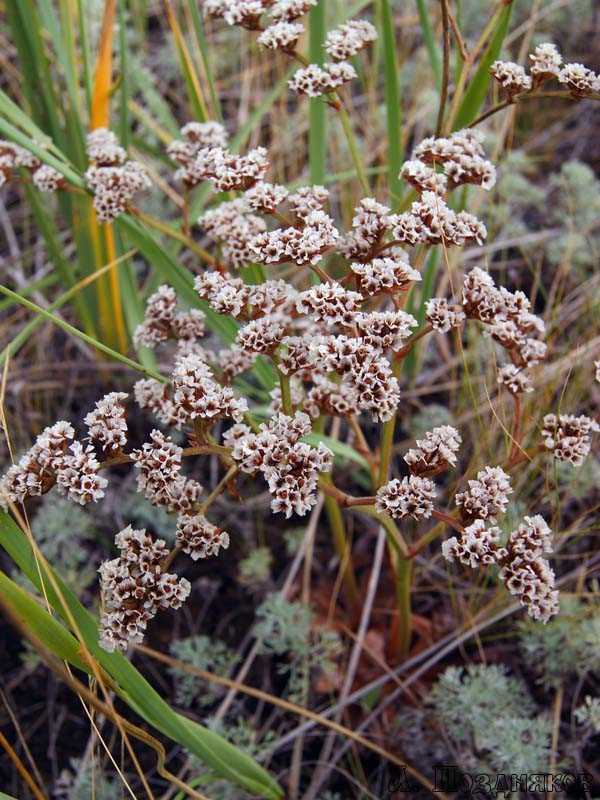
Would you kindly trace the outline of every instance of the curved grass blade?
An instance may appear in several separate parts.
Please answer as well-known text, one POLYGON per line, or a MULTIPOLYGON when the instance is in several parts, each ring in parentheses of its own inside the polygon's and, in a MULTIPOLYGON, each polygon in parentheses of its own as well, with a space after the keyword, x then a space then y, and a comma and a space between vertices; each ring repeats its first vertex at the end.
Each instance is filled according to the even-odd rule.
POLYGON ((425 0, 416 0, 417 7, 423 38, 428 54, 433 73, 436 86, 439 92, 442 81, 442 70, 440 52, 437 44, 434 38, 431 24, 425 0))
POLYGON ((453 124, 453 129, 458 130, 467 126, 475 119, 485 99, 491 78, 490 71, 491 64, 498 58, 505 38, 507 34, 512 11, 512 3, 504 7, 501 11, 489 43, 480 61, 477 69, 469 84, 453 124))
POLYGON ((394 199, 393 210, 395 210, 401 193, 401 183, 399 175, 402 164, 401 113, 400 96, 394 25, 390 0, 380 0, 381 23, 383 44, 385 96, 388 140, 388 180, 389 192, 394 199))

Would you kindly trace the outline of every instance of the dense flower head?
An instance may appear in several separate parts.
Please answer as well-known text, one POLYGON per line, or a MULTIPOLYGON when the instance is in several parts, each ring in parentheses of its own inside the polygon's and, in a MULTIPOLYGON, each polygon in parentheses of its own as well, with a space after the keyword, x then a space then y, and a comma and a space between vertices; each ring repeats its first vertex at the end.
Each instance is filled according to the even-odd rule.
POLYGON ((33 183, 39 191, 46 193, 50 193, 64 187, 66 183, 64 178, 61 173, 54 168, 46 164, 42 164, 33 172, 32 177, 33 183))
POLYGON ((433 192, 426 191, 412 205, 410 211, 392 216, 390 220, 393 226, 392 233, 395 240, 409 245, 424 244, 440 244, 462 246, 470 242, 482 244, 488 234, 485 225, 473 215, 465 211, 457 212, 450 208, 443 199, 433 192))
POLYGON ((244 194, 244 200, 251 209, 265 213, 273 213, 276 208, 284 202, 288 196, 288 190, 283 186, 262 181, 256 184, 244 194))
POLYGON ((311 341, 312 359, 322 371, 335 372, 344 377, 348 384, 352 386, 358 394, 361 411, 370 411, 377 420, 385 421, 391 418, 395 412, 400 400, 400 390, 398 380, 393 374, 389 361, 376 349, 363 340, 344 336, 327 336, 311 341))
POLYGON ((300 37, 304 31, 304 26, 300 23, 282 20, 273 24, 268 27, 258 36, 257 41, 259 44, 269 49, 276 50, 293 51, 300 37))
POLYGON ((96 403, 95 409, 89 412, 83 420, 87 426, 90 440, 101 446, 102 450, 117 451, 121 450, 127 443, 127 426, 124 402, 128 397, 127 393, 119 392, 111 392, 96 403))
POLYGON ((126 151, 119 144, 117 137, 113 132, 106 128, 101 127, 94 130, 87 134, 86 143, 86 147, 88 158, 91 162, 97 166, 116 166, 124 164, 127 159, 126 151))
POLYGON ((211 272, 205 271, 196 276, 194 286, 200 297, 208 302, 212 309, 218 313, 238 317, 244 312, 250 296, 250 288, 239 278, 226 276, 216 271, 211 272))
POLYGON ((442 553, 448 561, 457 560, 473 569, 481 565, 497 564, 500 568, 499 576, 511 594, 516 595, 533 619, 545 622, 558 612, 558 593, 555 589, 555 576, 544 555, 552 552, 552 534, 544 519, 537 515, 532 517, 526 516, 521 524, 510 534, 506 547, 499 546, 500 531, 497 527, 486 528, 483 520, 477 519, 463 531, 459 537, 451 537, 442 544, 442 553))
POLYGON ((463 306, 467 317, 480 320, 490 327, 486 331, 507 350, 514 364, 520 368, 537 363, 545 357, 546 345, 536 337, 544 333, 545 327, 543 321, 531 312, 531 304, 522 291, 510 292, 503 287, 497 288, 490 274, 479 268, 475 268, 466 275, 463 287, 463 306))
POLYGON ((165 284, 160 286, 148 299, 145 312, 144 321, 137 326, 134 332, 134 341, 137 345, 141 345, 153 348, 171 338, 179 340, 193 340, 203 336, 205 330, 203 313, 196 309, 185 312, 177 312, 177 296, 173 288, 165 284))
POLYGON ((582 64, 578 63, 570 63, 564 65, 560 71, 558 77, 560 83, 567 86, 575 97, 583 97, 597 91, 600 91, 600 78, 596 73, 582 64))
POLYGON ((499 384, 505 386, 510 393, 514 395, 533 392, 533 386, 528 376, 523 370, 512 364, 506 364, 499 370, 497 380, 499 384))
POLYGON ((21 167, 27 168, 33 171, 34 183, 35 181, 35 175, 46 165, 42 165, 38 158, 28 150, 12 142, 5 140, 0 140, 0 188, 12 178, 13 171, 21 167))
POLYGON ((258 433, 254 433, 248 428, 237 427, 227 440, 232 448, 232 456, 238 463, 241 470, 252 474, 258 471, 262 473, 273 496, 271 507, 274 512, 284 512, 287 518, 293 513, 304 515, 316 502, 317 484, 319 473, 330 471, 333 461, 333 453, 321 443, 315 448, 299 440, 311 430, 310 417, 303 412, 296 412, 293 418, 279 412, 262 425, 258 433))
POLYGON ((435 165, 441 165, 447 178, 449 189, 465 184, 476 184, 489 191, 494 186, 496 179, 496 173, 494 165, 485 158, 485 153, 482 146, 482 137, 480 133, 470 128, 453 133, 448 137, 435 138, 431 137, 423 140, 414 152, 413 157, 428 164, 435 165))
POLYGON ((423 439, 416 440, 416 447, 409 450, 404 457, 405 462, 409 465, 411 472, 418 475, 437 472, 456 465, 456 457, 462 440, 457 430, 449 425, 443 425, 428 431, 423 439))
POLYGON ((478 519, 466 527, 460 537, 452 537, 442 542, 442 553, 445 559, 451 562, 456 559, 461 563, 472 568, 482 565, 489 565, 497 562, 497 544, 500 538, 500 530, 497 526, 487 528, 484 520, 478 519))
POLYGON ((234 154, 221 147, 204 147, 198 151, 187 169, 195 183, 205 180, 210 180, 218 191, 245 190, 249 189, 262 179, 269 166, 266 149, 262 147, 257 147, 244 155, 234 154))
POLYGON ((495 519, 497 515, 505 513, 508 503, 508 496, 513 491, 510 485, 510 478, 501 467, 493 467, 487 466, 482 470, 478 471, 476 479, 468 480, 468 489, 456 495, 456 503, 460 508, 464 518, 469 519, 495 519))
POLYGON ((9 503, 21 503, 29 497, 42 495, 46 491, 56 482, 56 476, 58 471, 64 463, 70 443, 74 437, 74 429, 69 423, 62 420, 43 430, 32 447, 22 456, 18 462, 10 467, 0 481, 0 504, 5 510, 9 503))
POLYGON ((311 7, 317 5, 318 0, 275 0, 274 4, 271 6, 270 11, 272 17, 277 20, 283 20, 292 21, 308 13, 311 7))
POLYGON ((300 293, 296 305, 298 312, 304 314, 313 314, 316 318, 324 321, 330 325, 340 324, 350 326, 356 318, 355 312, 359 309, 363 299, 359 293, 347 290, 337 283, 322 283, 300 293))
POLYGON ((222 124, 215 121, 198 122, 192 121, 182 127, 180 133, 183 139, 174 139, 167 147, 167 155, 180 166, 175 174, 175 178, 184 182, 189 186, 195 186, 201 178, 195 173, 193 166, 196 157, 200 151, 206 148, 226 148, 228 139, 227 133, 222 124))
POLYGON ((547 78, 558 77, 562 63, 562 56, 554 43, 540 43, 529 56, 531 63, 530 71, 533 76, 535 81, 543 80, 547 78))
POLYGON ((365 343, 378 350, 390 350, 399 351, 411 334, 411 329, 418 326, 417 320, 410 314, 401 310, 385 311, 361 312, 354 315, 354 321, 359 335, 365 343))
POLYGON ((375 504, 378 512, 388 514, 392 517, 401 519, 408 517, 418 520, 430 517, 433 511, 433 503, 436 495, 435 486, 432 481, 427 478, 411 475, 402 479, 394 479, 378 489, 375 504))
POLYGON ((108 484, 107 479, 98 474, 100 467, 92 446, 88 445, 87 447, 76 441, 70 447, 70 452, 63 457, 56 472, 56 479, 59 492, 80 505, 85 505, 91 502, 96 502, 104 497, 104 491, 108 484))
POLYGON ((125 651, 130 644, 141 643, 148 623, 160 609, 180 608, 190 594, 191 586, 187 580, 163 571, 161 563, 169 553, 163 540, 154 540, 143 530, 135 530, 128 526, 115 537, 115 542, 121 553, 118 558, 104 562, 99 569, 104 609, 100 621, 100 645, 109 652, 116 650, 125 651))
POLYGON ((398 257, 389 257, 375 258, 371 261, 351 263, 350 268, 357 277, 357 285, 360 292, 369 295, 381 293, 393 293, 409 289, 412 283, 422 280, 419 272, 411 267, 405 255, 404 258, 398 257))
POLYGON ((315 64, 311 64, 298 70, 288 82, 290 89, 297 94, 304 94, 310 97, 317 97, 334 91, 344 84, 357 77, 354 67, 345 61, 334 63, 326 63, 321 66, 315 64))
POLYGON ((568 462, 576 466, 580 466, 590 453, 592 441, 592 433, 600 431, 600 425, 593 419, 584 415, 579 416, 564 414, 557 415, 548 413, 544 418, 543 423, 542 437, 546 448, 551 450, 556 459, 568 462))
POLYGON ((218 555, 220 549, 228 549, 230 540, 228 533, 209 522, 203 514, 199 513, 191 515, 179 515, 177 522, 176 540, 178 546, 195 561, 196 560, 218 555))
POLYGON ((316 361, 315 354, 309 339, 298 336, 287 336, 282 339, 282 347, 278 352, 278 368, 285 375, 292 375, 296 373, 305 373, 310 376, 316 365, 316 361))
POLYGON ((342 61, 352 57, 377 39, 377 31, 371 23, 365 20, 350 20, 350 21, 329 32, 326 37, 325 44, 325 49, 330 58, 336 61, 342 61))
POLYGON ((215 379, 211 369, 201 357, 193 352, 177 359, 172 376, 173 388, 173 403, 180 419, 187 421, 201 420, 213 422, 222 417, 232 417, 238 422, 248 410, 246 399, 237 399, 230 387, 223 387, 215 379))
POLYGON ((545 622, 558 612, 558 592, 555 588, 555 575, 549 564, 543 555, 552 552, 552 534, 544 519, 540 515, 525 517, 523 523, 511 533, 506 548, 500 552, 500 561, 502 565, 500 576, 510 593, 517 596, 521 604, 527 608, 528 613, 533 619, 545 622))
POLYGON ((253 30, 259 28, 259 21, 268 4, 265 0, 204 0, 204 10, 206 15, 222 19, 229 25, 239 25, 253 30))
POLYGON ((312 211, 322 211, 330 196, 329 192, 325 187, 316 184, 314 185, 300 187, 288 196, 288 201, 291 209, 296 216, 301 220, 305 220, 312 211))
POLYGON ((230 348, 219 350, 217 358, 217 363, 221 371, 221 378, 224 383, 231 383, 235 377, 250 369, 253 365, 256 358, 256 354, 247 352, 237 345, 233 344, 230 348))
POLYGON ((250 321, 239 330, 236 339, 236 344, 244 351, 250 353, 272 353, 277 348, 285 334, 286 330, 286 319, 276 314, 272 314, 267 316, 250 321))
POLYGON ((419 192, 426 191, 430 191, 440 195, 444 195, 448 187, 448 179, 444 174, 437 172, 430 166, 424 162, 417 159, 405 161, 401 170, 400 176, 409 183, 419 192))
POLYGON ((86 182, 94 194, 93 203, 99 220, 103 222, 111 222, 126 210, 135 195, 140 191, 152 185, 145 169, 140 163, 129 160, 122 165, 116 166, 90 166, 85 173, 86 182))
POLYGON ((463 311, 458 308, 451 307, 446 298, 432 298, 426 302, 426 318, 433 329, 439 332, 447 333, 453 328, 458 327, 465 321, 466 317, 463 311))
POLYGON ((152 412, 163 425, 170 426, 179 426, 182 422, 169 395, 169 390, 167 385, 154 379, 141 379, 134 384, 134 398, 140 408, 147 409, 152 412))
POLYGON ((511 62, 497 60, 492 63, 490 70, 492 75, 501 85, 510 99, 517 94, 530 90, 532 86, 532 78, 526 74, 525 70, 521 65, 511 62))
POLYGON ((357 415, 361 411, 361 401, 359 393, 355 385, 346 378, 338 382, 332 381, 324 376, 317 374, 312 377, 313 383, 302 405, 303 409, 312 417, 316 419, 322 414, 331 414, 337 416, 357 415))
POLYGON ((145 443, 141 449, 132 451, 131 457, 138 472, 137 480, 138 488, 153 505, 165 507, 169 511, 175 511, 183 513, 191 513, 199 500, 203 488, 198 482, 181 475, 182 448, 155 428, 150 435, 150 441, 145 443))
POLYGON ((334 247, 339 239, 339 233, 335 227, 333 220, 324 212, 320 210, 314 210, 307 215, 302 228, 292 227, 265 232, 252 238, 249 244, 250 249, 257 261, 266 264, 278 264, 291 261, 300 266, 318 263, 326 251, 334 247))

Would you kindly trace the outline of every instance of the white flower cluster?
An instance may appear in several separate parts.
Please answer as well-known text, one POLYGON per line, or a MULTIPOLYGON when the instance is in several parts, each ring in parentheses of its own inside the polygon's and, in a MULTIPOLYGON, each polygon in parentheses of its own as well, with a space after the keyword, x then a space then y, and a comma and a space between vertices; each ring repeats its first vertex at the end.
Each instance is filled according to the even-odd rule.
POLYGON ((443 425, 426 432, 425 437, 416 441, 416 447, 409 450, 404 457, 404 461, 408 464, 410 471, 417 475, 433 475, 446 470, 450 466, 455 466, 460 445, 462 440, 457 430, 449 425, 443 425))
POLYGON ((41 163, 39 159, 23 147, 5 140, 0 140, 0 187, 11 180, 14 171, 20 168, 27 168, 31 173, 34 185, 42 192, 53 192, 65 185, 64 177, 57 170, 50 166, 41 163))
POLYGON ((310 212, 302 222, 303 227, 290 227, 261 233, 251 239, 249 245, 251 251, 258 262, 265 264, 278 264, 291 261, 300 266, 318 263, 326 251, 335 247, 339 240, 339 234, 332 219, 323 210, 316 210, 310 212))
POLYGON ((500 531, 497 527, 486 528, 483 520, 478 519, 466 528, 459 538, 453 537, 442 543, 442 553, 448 561, 457 560, 473 569, 481 565, 497 564, 500 568, 499 576, 510 593, 516 596, 533 619, 546 622, 558 612, 558 593, 555 589, 555 575, 544 555, 552 552, 551 531, 542 517, 537 515, 532 517, 525 517, 523 523, 510 534, 506 547, 499 547, 500 531))
POLYGON ((344 256, 348 259, 356 258, 359 262, 367 262, 375 257, 385 235, 391 228, 393 219, 390 214, 390 209, 372 198, 363 198, 355 209, 352 221, 352 230, 343 241, 341 251, 344 256))
POLYGON ((465 314, 461 309, 450 306, 446 298, 432 298, 426 302, 426 319, 434 330, 443 333, 447 333, 453 328, 458 327, 463 324, 466 318, 465 314))
POLYGON ((87 153, 90 164, 85 173, 86 182, 94 194, 93 204, 99 220, 105 222, 111 222, 125 211, 136 193, 151 186, 146 170, 139 162, 128 160, 125 150, 120 146, 114 133, 106 128, 98 128, 87 135, 87 153))
POLYGON ((204 320, 204 315, 199 309, 194 309, 184 312, 177 312, 177 297, 173 288, 166 285, 162 285, 148 298, 144 319, 134 332, 134 341, 137 346, 143 345, 152 349, 170 339, 181 341, 194 340, 203 336, 205 331, 204 320))
POLYGON ((205 15, 223 19, 228 25, 238 25, 253 30, 260 29, 260 19, 269 4, 266 0, 204 0, 203 4, 205 15))
POLYGON ((413 283, 422 280, 419 272, 411 267, 405 254, 401 256, 377 258, 365 263, 358 262, 350 264, 350 269, 358 277, 357 285, 360 292, 367 295, 373 295, 381 293, 393 293, 407 291, 413 283))
POLYGON ((169 394, 169 390, 166 384, 160 382, 154 379, 140 379, 134 386, 134 398, 140 408, 149 410, 156 416, 160 423, 167 426, 176 426, 180 424, 179 415, 169 394))
POLYGON ((330 471, 333 463, 333 453, 321 443, 315 448, 299 440, 311 431, 311 422, 309 416, 302 412, 296 412, 293 418, 280 412, 261 426, 259 433, 254 433, 247 426, 241 425, 236 426, 228 432, 227 442, 232 448, 232 456, 238 463, 242 471, 252 474, 261 471, 272 495, 271 507, 274 513, 283 512, 287 518, 293 513, 305 515, 316 502, 318 474, 330 471))
POLYGON ((243 155, 232 153, 220 146, 201 148, 186 168, 194 185, 205 180, 210 180, 217 191, 243 191, 253 186, 262 179, 268 168, 265 148, 258 147, 243 155))
POLYGON ((546 414, 543 420, 542 437, 546 448, 551 451, 556 459, 570 463, 575 466, 580 466, 591 452, 592 434, 600 431, 600 425, 594 420, 584 415, 578 416, 563 414, 558 415, 552 414, 546 414))
POLYGON ((346 326, 354 325, 357 317, 357 313, 364 298, 359 293, 347 290, 337 283, 323 283, 314 286, 300 293, 297 302, 297 311, 302 314, 312 314, 319 320, 325 321, 329 325, 339 324, 346 326))
MULTIPOLYGON (((534 365, 544 359, 546 352, 546 345, 536 337, 544 334, 545 327, 543 321, 531 312, 531 303, 522 291, 510 292, 503 287, 497 288, 490 274, 479 268, 475 268, 466 275, 463 287, 463 305, 467 318, 481 320, 487 327, 486 332, 506 349, 515 367, 519 370, 534 365)), ((518 386, 514 371, 512 375, 505 374, 511 385, 511 392, 518 386)), ((527 381, 523 385, 527 387, 527 381)))
POLYGON ((495 61, 491 67, 492 76, 502 85, 510 100, 521 93, 538 87, 547 80, 554 79, 567 87, 575 98, 581 98, 600 91, 600 77, 592 70, 580 63, 571 63, 563 64, 563 58, 555 45, 551 43, 542 43, 536 47, 529 57, 531 62, 531 76, 527 75, 523 67, 513 62, 495 61))
POLYGON ((532 79, 521 65, 511 62, 495 60, 491 66, 490 71, 495 80, 499 82, 503 88, 508 98, 512 99, 516 95, 528 91, 532 88, 532 79))
POLYGON ((309 12, 310 8, 317 5, 318 0, 276 0, 270 9, 271 16, 276 20, 283 20, 292 21, 304 15, 309 12))
POLYGON ((145 443, 141 449, 132 451, 131 458, 138 472, 137 480, 138 488, 153 505, 160 506, 171 512, 192 513, 201 495, 202 487, 197 481, 187 478, 181 474, 182 449, 157 429, 150 432, 150 441, 145 443))
POLYGON ((389 361, 378 350, 361 339, 344 336, 329 336, 313 339, 310 344, 310 359, 320 372, 334 372, 342 377, 342 384, 339 388, 340 391, 350 390, 350 394, 358 398, 357 411, 370 411, 377 420, 384 421, 390 419, 396 411, 400 398, 400 390, 398 380, 393 374, 389 361))
POLYGON ((225 128, 219 123, 215 121, 200 122, 192 121, 181 128, 180 133, 182 138, 173 140, 167 147, 167 155, 179 165, 174 177, 191 187, 197 184, 200 180, 193 167, 196 158, 202 149, 211 148, 226 148, 228 139, 225 128))
POLYGON ((387 514, 394 518, 402 519, 408 517, 418 520, 430 517, 433 511, 433 504, 436 493, 434 484, 430 479, 415 475, 411 475, 402 479, 393 479, 377 490, 375 506, 378 512, 387 514))
POLYGON ((363 342, 377 350, 384 351, 390 350, 395 351, 400 350, 411 335, 411 329, 418 326, 417 320, 410 314, 401 310, 383 311, 361 312, 354 315, 354 323, 363 342))
POLYGON ((293 52, 300 36, 304 31, 304 26, 300 23, 283 20, 274 23, 268 27, 258 36, 257 43, 271 50, 281 50, 289 52, 293 52))
POLYGON ((305 221, 311 212, 316 211, 323 211, 326 203, 329 199, 329 192, 325 187, 315 184, 316 185, 301 186, 288 196, 288 201, 291 209, 295 216, 301 221, 305 221))
POLYGON ((290 89, 297 94, 303 94, 313 98, 333 92, 346 83, 358 77, 354 68, 350 63, 343 62, 327 62, 320 66, 316 64, 311 64, 298 70, 288 82, 290 89))
POLYGON ((109 652, 116 650, 125 651, 130 644, 141 643, 148 623, 160 609, 179 609, 190 594, 191 586, 187 580, 163 571, 161 564, 169 553, 163 540, 154 540, 143 530, 133 530, 130 525, 115 536, 115 542, 121 553, 118 558, 104 562, 99 569, 104 610, 100 622, 100 645, 109 652))
POLYGON ((366 20, 350 20, 349 22, 329 32, 326 37, 325 44, 325 49, 330 58, 336 61, 342 61, 354 56, 377 39, 378 35, 374 26, 366 20))
POLYGON ((456 495, 456 504, 460 507, 462 516, 465 520, 486 519, 494 520, 500 514, 505 513, 508 503, 508 496, 513 491, 510 485, 510 478, 501 467, 494 467, 486 466, 483 470, 479 471, 476 478, 468 481, 468 489, 456 495))
POLYGON ((84 421, 87 426, 90 440, 98 444, 104 451, 108 450, 117 453, 127 444, 127 426, 124 402, 128 397, 127 393, 119 392, 111 392, 97 402, 95 408, 85 416, 84 421))
POLYGON ((461 246, 474 242, 481 245, 487 236, 486 226, 473 215, 465 211, 456 212, 447 205, 443 198, 431 191, 424 191, 418 201, 413 202, 410 211, 395 215, 391 219, 393 227, 392 232, 394 239, 402 243, 413 246, 419 244, 435 245, 439 244, 461 246))
POLYGON ((448 137, 435 138, 431 137, 424 139, 415 150, 414 158, 430 166, 442 166, 449 190, 465 184, 471 184, 478 185, 487 190, 492 189, 496 181, 496 171, 494 165, 485 158, 485 152, 482 146, 483 135, 478 131, 471 129, 465 129, 453 133, 448 137))
POLYGON ((21 458, 18 463, 10 467, 0 481, 0 504, 6 511, 9 503, 23 503, 28 497, 40 496, 56 485, 61 493, 66 494, 69 498, 82 505, 102 498, 108 481, 98 474, 100 466, 91 447, 84 447, 80 442, 74 441, 74 429, 68 422, 60 421, 42 431, 32 447, 21 458))
POLYGON ((253 260, 254 254, 250 246, 253 238, 266 230, 266 225, 263 219, 249 212, 249 205, 244 197, 222 203, 215 208, 208 211, 198 219, 198 224, 205 232, 209 239, 220 246, 222 260, 226 266, 235 269, 245 266, 253 260))
POLYGON ((250 209, 264 213, 271 214, 285 201, 288 196, 288 190, 283 186, 261 181, 245 193, 244 199, 250 209))
POLYGON ((204 272, 196 277, 194 286, 200 297, 206 300, 216 313, 223 313, 238 318, 247 319, 285 309, 295 301, 295 290, 282 280, 267 280, 261 284, 251 285, 246 284, 240 279, 233 277, 229 277, 218 272, 204 272))
POLYGON ((221 386, 215 379, 209 366, 194 352, 177 359, 172 375, 173 391, 173 402, 178 418, 178 427, 193 421, 215 421, 220 418, 226 417, 241 421, 248 408, 246 400, 236 398, 231 388, 221 386))
POLYGON ((228 549, 230 541, 228 533, 209 522, 203 514, 199 513, 191 515, 179 515, 177 523, 176 540, 179 547, 195 561, 196 560, 218 555, 220 549, 228 549))

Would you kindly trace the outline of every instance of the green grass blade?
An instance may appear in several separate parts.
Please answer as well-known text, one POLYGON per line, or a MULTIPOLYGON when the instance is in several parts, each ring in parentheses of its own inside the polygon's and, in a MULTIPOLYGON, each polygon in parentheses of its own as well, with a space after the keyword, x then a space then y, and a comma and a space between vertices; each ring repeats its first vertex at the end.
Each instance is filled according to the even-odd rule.
POLYGON ((89 672, 89 668, 79 655, 79 644, 76 638, 42 607, 38 601, 0 570, 0 591, 4 602, 8 604, 16 618, 49 650, 61 660, 65 660, 79 669, 89 672))
POLYGON ((98 626, 94 617, 82 605, 76 596, 43 560, 36 560, 25 535, 7 513, 0 513, 0 544, 39 591, 43 589, 52 608, 67 622, 72 617, 89 651, 119 686, 121 696, 150 724, 166 736, 181 744, 224 778, 267 800, 277 800, 283 796, 283 792, 271 776, 251 758, 214 732, 176 713, 154 689, 135 667, 120 653, 107 653, 98 645, 98 626), (54 585, 58 585, 60 596, 54 589, 54 585), (43 588, 40 579, 40 571, 43 579, 43 588))
POLYGON ((393 210, 395 210, 401 194, 401 182, 399 178, 399 174, 402 164, 402 143, 400 95, 394 24, 391 7, 390 0, 380 0, 380 7, 383 47, 385 95, 388 141, 388 179, 389 191, 393 199, 393 210))
POLYGON ((416 0, 417 7, 423 39, 428 53, 430 63, 434 76, 436 86, 439 92, 442 82, 442 64, 439 49, 434 37, 428 10, 427 11, 426 0, 416 0))
POLYGON ((148 376, 165 383, 165 378, 153 370, 121 354, 94 338, 86 334, 53 314, 2 285, 0 285, 0 292, 11 298, 22 305, 47 319, 62 329, 67 333, 81 339, 92 347, 117 360, 135 370, 148 375, 148 376))
POLYGON ((507 34, 512 10, 512 3, 502 9, 489 43, 480 61, 477 69, 466 91, 452 128, 458 130, 470 124, 476 117, 485 99, 491 78, 490 71, 491 64, 498 58, 505 38, 507 34))
POLYGON ((193 30, 200 54, 204 70, 209 86, 209 91, 212 105, 217 119, 222 120, 223 118, 220 100, 217 93, 211 65, 209 51, 204 28, 204 24, 199 9, 197 0, 187 0, 189 12, 192 20, 193 30))

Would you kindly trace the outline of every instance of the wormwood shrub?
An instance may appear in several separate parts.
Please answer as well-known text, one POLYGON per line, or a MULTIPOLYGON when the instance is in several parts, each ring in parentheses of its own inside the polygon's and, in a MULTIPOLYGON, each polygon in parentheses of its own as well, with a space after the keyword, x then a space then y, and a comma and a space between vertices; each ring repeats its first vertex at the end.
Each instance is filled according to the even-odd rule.
MULTIPOLYGON (((179 610, 190 597, 189 562, 212 559, 216 572, 243 534, 227 511, 254 494, 267 494, 272 516, 303 517, 307 528, 286 533, 287 555, 313 546, 321 499, 330 521, 349 619, 359 618, 363 604, 346 527, 350 514, 370 518, 385 535, 396 597, 387 655, 402 662, 414 643, 412 576, 425 553, 441 575, 456 581, 471 604, 498 582, 491 609, 515 599, 536 626, 521 638, 526 657, 552 689, 569 668, 568 652, 581 672, 592 669, 596 624, 584 614, 568 629, 569 600, 562 616, 553 559, 563 545, 560 514, 553 525, 546 487, 528 485, 549 464, 556 479, 584 465, 586 493, 595 475, 588 459, 598 424, 590 402, 548 388, 552 365, 565 356, 561 326, 539 273, 518 279, 519 290, 485 256, 495 234, 537 234, 539 217, 526 221, 551 192, 552 202, 543 219, 560 230, 556 242, 544 245, 550 262, 562 269, 567 252, 584 273, 591 262, 585 246, 596 239, 597 181, 584 166, 571 160, 543 189, 531 179, 532 154, 512 153, 496 166, 489 154, 496 149, 481 131, 494 114, 548 95, 565 100, 599 99, 600 78, 583 64, 566 62, 554 43, 535 44, 525 66, 488 57, 494 48, 482 48, 486 70, 466 86, 468 66, 449 95, 450 59, 444 60, 436 124, 421 141, 409 141, 410 158, 401 163, 392 99, 388 104, 392 149, 389 193, 373 192, 354 130, 352 86, 363 68, 362 53, 378 39, 377 29, 368 19, 352 19, 324 36, 324 63, 310 63, 300 51, 306 19, 317 0, 204 0, 205 17, 255 34, 256 47, 296 65, 286 82, 293 104, 320 99, 339 121, 362 195, 344 225, 347 196, 343 183, 282 185, 267 147, 237 148, 243 132, 220 120, 192 119, 163 148, 164 130, 155 144, 168 174, 156 174, 109 127, 95 123, 85 139, 85 168, 79 175, 56 158, 54 146, 30 136, 0 143, 0 183, 21 180, 30 192, 89 195, 102 234, 133 232, 148 249, 145 225, 185 246, 200 259, 193 277, 151 238, 158 263, 173 262, 172 283, 153 281, 144 316, 132 340, 144 361, 146 377, 105 395, 78 421, 61 420, 48 427, 0 480, 0 501, 20 519, 23 506, 43 496, 41 550, 52 561, 64 559, 47 511, 100 503, 130 468, 135 477, 135 495, 118 506, 126 523, 113 539, 119 555, 100 564, 100 648, 130 653, 159 611, 179 610), (435 370, 440 357, 453 367, 450 392, 467 392, 490 371, 509 416, 484 456, 477 431, 443 404, 443 394, 418 412, 404 398, 435 370), (475 96, 491 75, 499 101, 481 114, 475 96), (175 185, 180 214, 176 221, 155 189, 175 185), (151 189, 150 202, 168 218, 156 220, 137 204, 151 189), (497 199, 486 225, 482 217, 483 191, 497 199), (209 461, 218 473, 203 487, 209 461), (196 210, 195 193, 204 192, 201 216, 196 210), (414 438, 400 444, 400 430, 414 438)), ((430 696, 431 713, 465 763, 487 770, 545 770, 549 764, 551 727, 521 683, 495 666, 445 671, 430 696)), ((340 651, 338 636, 317 627, 311 607, 271 593, 259 607, 253 631, 259 655, 276 656, 289 698, 305 704, 312 669, 331 669, 340 651)), ((226 673, 238 657, 214 639, 199 635, 172 644, 171 654, 209 672, 226 673)), ((173 666, 177 704, 208 708, 221 694, 173 666)), ((272 542, 244 557, 237 573, 252 588, 271 581, 272 542)), ((272 731, 257 744, 257 730, 245 723, 223 730, 247 752, 266 758, 272 731)), ((64 553, 65 571, 89 583, 82 549, 64 553)), ((216 795, 240 797, 211 774, 199 777, 216 795)), ((600 380, 600 363, 588 357, 579 367, 589 382, 600 380)), ((583 724, 595 726, 597 707, 593 698, 578 710, 583 724)), ((446 57, 450 32, 447 3, 442 2, 446 57)), ((447 745, 427 742, 431 758, 447 745)))

